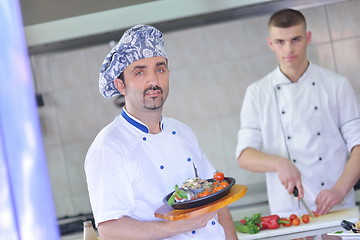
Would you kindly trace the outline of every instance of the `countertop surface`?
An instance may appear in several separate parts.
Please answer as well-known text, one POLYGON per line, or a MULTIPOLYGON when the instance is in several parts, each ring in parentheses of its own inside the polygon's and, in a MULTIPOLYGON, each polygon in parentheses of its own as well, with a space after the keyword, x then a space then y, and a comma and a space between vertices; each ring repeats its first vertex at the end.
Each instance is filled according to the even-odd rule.
MULTIPOLYGON (((283 227, 283 226, 278 229, 270 230, 263 230, 256 234, 250 234, 238 233, 239 240, 262 239, 296 239, 298 235, 302 235, 303 237, 321 234, 334 232, 339 230, 343 230, 340 225, 341 221, 345 219, 352 222, 356 222, 359 218, 359 207, 354 207, 352 208, 348 208, 331 212, 325 215, 318 216, 317 218, 310 218, 310 223, 306 224, 301 223, 299 226, 283 227)), ((360 234, 359 237, 360 240, 360 234)))

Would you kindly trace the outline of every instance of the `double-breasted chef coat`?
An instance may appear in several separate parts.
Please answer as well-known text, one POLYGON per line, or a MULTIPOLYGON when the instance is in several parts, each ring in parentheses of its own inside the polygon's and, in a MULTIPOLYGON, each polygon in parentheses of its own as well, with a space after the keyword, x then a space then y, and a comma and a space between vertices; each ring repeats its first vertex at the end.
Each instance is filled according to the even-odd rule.
MULTIPOLYGON (((193 163, 195 164, 199 175, 202 179, 212 178, 215 170, 201 150, 194 134, 188 126, 174 119, 163 117, 161 125, 163 130, 157 134, 150 134, 146 125, 132 116, 123 108, 122 114, 118 116, 98 134, 87 153, 85 163, 85 169, 91 205, 96 223, 117 219, 126 216, 142 221, 162 221, 154 216, 154 212, 164 204, 163 199, 166 195, 174 191, 175 185, 181 186, 186 179, 195 177, 193 163)), ((216 240, 225 239, 224 229, 219 223, 216 216, 209 221, 205 227, 182 234, 168 238, 172 240, 184 240, 188 239, 199 240, 216 240)))
MULTIPOLYGON (((319 192, 324 189, 329 189, 333 186, 344 169, 349 153, 353 147, 360 144, 360 118, 359 109, 355 94, 346 78, 328 70, 310 63, 307 70, 296 83, 292 83, 281 71, 279 67, 260 80, 249 86, 244 98, 241 114, 241 127, 238 133, 238 143, 236 151, 236 157, 246 148, 253 148, 269 154, 278 155, 289 159, 300 170, 302 183, 304 188, 305 200, 312 210, 316 210, 315 200, 319 192)), ((297 199, 288 193, 281 183, 277 172, 267 172, 266 177, 268 197, 271 212, 287 217, 292 213, 304 214, 306 209, 299 208, 297 199)), ((355 206, 354 191, 352 190, 347 195, 342 203, 338 207, 355 206)))

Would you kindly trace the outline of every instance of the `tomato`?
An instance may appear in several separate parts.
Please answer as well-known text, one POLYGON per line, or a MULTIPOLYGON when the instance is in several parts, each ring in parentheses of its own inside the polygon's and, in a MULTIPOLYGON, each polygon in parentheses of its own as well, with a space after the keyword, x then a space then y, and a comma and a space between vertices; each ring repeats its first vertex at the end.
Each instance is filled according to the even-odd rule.
POLYGON ((292 220, 292 225, 297 226, 300 224, 300 219, 296 218, 292 220))
POLYGON ((298 218, 296 214, 291 214, 290 217, 291 222, 292 220, 298 218))
POLYGON ((320 215, 314 211, 312 211, 316 218, 317 217, 320 215))
POLYGON ((286 227, 292 226, 292 221, 290 219, 286 218, 281 218, 281 221, 286 221, 289 223, 282 222, 282 225, 286 227))
POLYGON ((197 196, 199 198, 204 197, 210 195, 210 192, 206 190, 205 191, 198 193, 197 196))
POLYGON ((220 182, 220 187, 221 185, 224 189, 225 188, 230 185, 229 184, 229 183, 225 181, 221 181, 223 182, 220 182))
POLYGON ((217 192, 225 188, 221 186, 219 186, 213 189, 213 193, 217 192))
POLYGON ((309 215, 306 214, 302 216, 302 222, 306 224, 307 223, 309 223, 310 218, 309 220, 309 215))
POLYGON ((176 195, 175 194, 175 199, 178 200, 184 199, 180 197, 179 197, 176 195))
POLYGON ((218 181, 220 181, 224 180, 224 174, 221 172, 216 171, 214 174, 213 178, 218 181))

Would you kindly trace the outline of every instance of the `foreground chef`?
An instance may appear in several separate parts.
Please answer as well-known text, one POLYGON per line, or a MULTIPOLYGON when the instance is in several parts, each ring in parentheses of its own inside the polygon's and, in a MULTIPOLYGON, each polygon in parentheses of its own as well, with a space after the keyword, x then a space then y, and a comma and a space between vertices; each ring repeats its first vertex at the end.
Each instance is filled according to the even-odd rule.
POLYGON ((293 197, 294 186, 298 188, 300 197, 304 197, 311 209, 319 214, 325 214, 334 209, 355 206, 355 202, 353 186, 360 177, 360 114, 354 91, 346 78, 312 63, 307 60, 306 49, 311 39, 311 32, 306 30, 306 24, 304 16, 298 11, 290 9, 286 9, 277 12, 271 16, 268 26, 269 30, 268 44, 280 63, 277 68, 262 79, 249 86, 245 95, 241 112, 241 127, 238 133, 238 143, 236 151, 239 165, 243 168, 257 172, 266 172, 266 178, 269 204, 271 212, 284 216, 288 216, 293 213, 304 214, 305 208, 299 210, 297 199, 293 197))
POLYGON ((122 94, 125 99, 125 106, 120 114, 107 126, 99 133, 88 151, 85 162, 85 169, 90 199, 95 220, 102 240, 115 239, 182 239, 207 239, 237 239, 232 219, 227 207, 191 219, 175 221, 165 221, 154 217, 154 212, 163 205, 163 197, 174 190, 176 184, 181 185, 184 180, 194 177, 193 163, 197 166, 201 178, 211 178, 215 170, 200 149, 196 138, 190 128, 179 121, 162 116, 162 109, 169 92, 169 79, 168 60, 166 56, 161 32, 151 26, 143 25, 138 25, 126 31, 118 43, 111 51, 106 58, 101 69, 99 85, 101 94, 106 97, 122 94))

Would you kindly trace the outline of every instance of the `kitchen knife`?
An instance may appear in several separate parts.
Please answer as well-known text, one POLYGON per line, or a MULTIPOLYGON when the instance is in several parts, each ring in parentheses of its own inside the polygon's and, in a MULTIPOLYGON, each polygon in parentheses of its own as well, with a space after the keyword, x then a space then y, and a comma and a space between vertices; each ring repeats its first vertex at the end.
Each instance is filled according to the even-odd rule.
MULTIPOLYGON (((310 209, 306 203, 303 199, 304 198, 298 198, 298 202, 299 200, 305 208, 309 215, 310 216, 314 218, 316 218, 316 217, 312 211, 310 209)), ((295 197, 298 197, 298 190, 296 186, 294 187, 294 191, 293 193, 295 197)))

